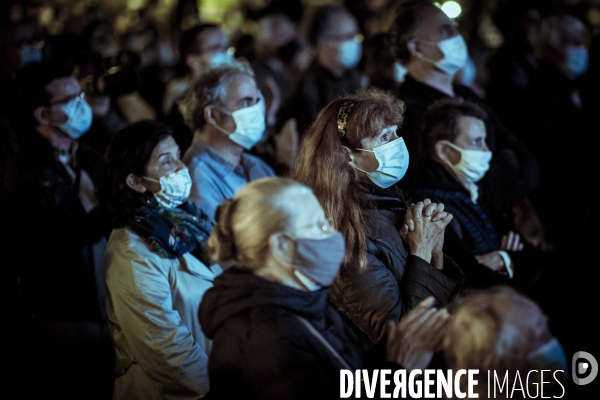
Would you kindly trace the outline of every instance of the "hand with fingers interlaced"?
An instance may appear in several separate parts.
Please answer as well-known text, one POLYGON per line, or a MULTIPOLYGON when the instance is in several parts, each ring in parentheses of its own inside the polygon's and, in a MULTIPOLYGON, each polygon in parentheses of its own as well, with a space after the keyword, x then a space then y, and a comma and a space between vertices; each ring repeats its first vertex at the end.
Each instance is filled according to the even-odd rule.
POLYGON ((443 203, 434 203, 429 199, 425 199, 410 206, 407 210, 405 216, 405 222, 399 232, 402 238, 408 245, 410 250, 410 254, 418 256, 429 262, 438 269, 443 269, 443 255, 444 231, 446 227, 452 219, 452 214, 445 211, 443 203))

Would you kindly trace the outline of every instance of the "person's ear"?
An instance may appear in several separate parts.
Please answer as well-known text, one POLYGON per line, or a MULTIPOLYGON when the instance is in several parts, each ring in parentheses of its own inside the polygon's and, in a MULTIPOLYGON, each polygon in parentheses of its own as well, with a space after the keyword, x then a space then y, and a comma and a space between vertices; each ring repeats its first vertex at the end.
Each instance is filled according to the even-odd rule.
POLYGON ((214 105, 209 105, 205 107, 203 111, 205 120, 210 124, 213 125, 218 125, 217 121, 215 117, 215 109, 214 105))
POLYGON ((291 240, 280 232, 278 232, 271 235, 268 241, 271 252, 278 260, 290 263, 292 262, 293 255, 294 249, 294 244, 292 240, 291 240))
POLYGON ((418 41, 414 39, 412 40, 411 40, 407 43, 407 47, 411 55, 416 56, 414 57, 422 58, 422 54, 420 50, 418 48, 418 41))
POLYGON ((435 144, 435 152, 437 157, 444 162, 455 164, 459 162, 461 157, 459 153, 457 157, 457 151, 448 144, 446 140, 438 140, 435 144))
POLYGON ((188 54, 185 58, 184 60, 186 65, 191 72, 195 75, 197 75, 201 74, 203 68, 202 63, 202 56, 198 54, 188 54))
POLYGON ((49 125, 48 111, 45 106, 40 106, 36 108, 35 108, 33 112, 34 117, 39 124, 42 125, 49 125))
POLYGON ((126 184, 132 189, 140 193, 145 193, 147 190, 143 183, 143 179, 136 175, 131 173, 126 178, 126 184))
POLYGON ((447 152, 447 147, 444 142, 445 141, 439 140, 434 144, 434 151, 437 158, 444 161, 448 161, 447 152))
POLYGON ((348 155, 348 159, 349 159, 348 163, 353 166, 354 164, 355 158, 354 154, 351 149, 345 146, 342 146, 344 150, 345 150, 348 155))

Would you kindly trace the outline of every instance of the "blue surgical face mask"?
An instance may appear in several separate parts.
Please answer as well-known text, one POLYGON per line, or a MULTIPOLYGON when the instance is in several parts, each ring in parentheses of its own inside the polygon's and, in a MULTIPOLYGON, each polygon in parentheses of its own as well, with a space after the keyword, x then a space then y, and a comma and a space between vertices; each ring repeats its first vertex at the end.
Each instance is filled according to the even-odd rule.
POLYGON ((27 44, 21 47, 19 51, 20 53, 20 68, 24 67, 23 66, 32 62, 40 62, 43 58, 43 54, 37 42, 35 43, 27 44))
POLYGON ((587 48, 584 46, 569 46, 566 51, 566 54, 564 63, 563 68, 567 75, 573 79, 578 77, 584 74, 587 69, 589 56, 587 48))
POLYGON ((350 39, 342 42, 339 45, 338 52, 338 60, 341 65, 345 68, 349 69, 354 68, 358 65, 361 59, 362 55, 362 46, 359 42, 354 39, 350 39))
POLYGON ((404 82, 407 71, 406 67, 405 67, 397 61, 395 62, 394 63, 394 80, 399 83, 400 83, 404 82))
POLYGON ((377 147, 372 150, 356 149, 362 151, 373 152, 379 164, 377 169, 371 172, 365 171, 355 166, 356 169, 366 174, 373 183, 382 188, 387 188, 393 185, 402 179, 406 172, 409 164, 409 154, 403 138, 399 138, 377 147))
POLYGON ((71 138, 77 140, 90 129, 92 123, 93 117, 92 109, 85 99, 83 93, 72 99, 61 107, 62 111, 67 118, 66 122, 57 125, 71 138))
POLYGON ((468 48, 463 36, 459 34, 439 42, 434 42, 423 40, 424 42, 437 45, 444 57, 437 61, 426 58, 423 59, 432 63, 439 69, 448 75, 454 76, 460 69, 464 68, 468 61, 468 48))
POLYGON ((219 52, 211 55, 209 59, 209 62, 210 68, 214 68, 219 66, 222 65, 231 63, 234 60, 234 56, 228 52, 224 51, 225 52, 219 52))
POLYGON ((262 138, 266 128, 265 111, 264 101, 262 99, 252 106, 246 107, 232 112, 219 108, 220 111, 233 117, 236 127, 235 132, 229 132, 215 123, 214 127, 220 131, 228 135, 230 140, 247 150, 251 149, 255 144, 259 142, 262 138))
POLYGON ((562 370, 567 377, 567 372, 568 364, 565 352, 560 343, 556 338, 552 338, 552 339, 528 354, 527 359, 530 365, 534 368, 540 370, 542 369, 555 371, 556 370, 562 370))

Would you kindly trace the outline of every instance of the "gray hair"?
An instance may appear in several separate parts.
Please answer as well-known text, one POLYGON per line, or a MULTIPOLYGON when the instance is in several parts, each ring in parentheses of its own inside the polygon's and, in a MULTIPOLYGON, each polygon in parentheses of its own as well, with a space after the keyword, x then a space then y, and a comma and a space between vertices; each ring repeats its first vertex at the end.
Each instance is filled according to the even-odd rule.
POLYGON ((565 14, 563 15, 553 15, 543 20, 537 33, 537 38, 534 50, 535 54, 538 59, 544 59, 547 49, 555 49, 560 47, 561 34, 568 28, 574 28, 583 33, 584 37, 589 38, 586 26, 582 20, 572 15, 565 14))
POLYGON ((238 59, 230 63, 213 68, 196 79, 190 86, 184 94, 182 98, 177 104, 185 122, 193 131, 203 128, 207 122, 204 116, 204 108, 210 105, 224 106, 227 98, 227 88, 232 81, 239 76, 247 76, 254 79, 254 73, 250 65, 246 60, 238 59))

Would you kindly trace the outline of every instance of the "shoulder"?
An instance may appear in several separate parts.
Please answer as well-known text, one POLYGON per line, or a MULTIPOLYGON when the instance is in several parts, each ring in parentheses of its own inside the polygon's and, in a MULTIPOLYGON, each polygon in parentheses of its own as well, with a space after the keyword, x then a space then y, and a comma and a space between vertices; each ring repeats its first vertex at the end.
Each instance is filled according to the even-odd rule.
POLYGON ((199 164, 206 163, 210 159, 210 155, 208 151, 207 146, 195 135, 189 148, 187 149, 182 157, 182 161, 190 168, 194 167, 199 164))
POLYGON ((151 265, 164 264, 166 260, 151 249, 141 236, 127 228, 117 228, 112 231, 110 235, 106 250, 105 261, 107 276, 111 273, 121 273, 126 269, 133 270, 133 269, 146 268, 151 265), (125 268, 124 265, 129 265, 129 267, 125 268))
POLYGON ((261 176, 267 177, 268 176, 275 176, 275 172, 269 164, 261 158, 248 152, 244 152, 243 157, 243 164, 254 172, 260 176, 253 177, 251 178, 256 179, 261 176))

